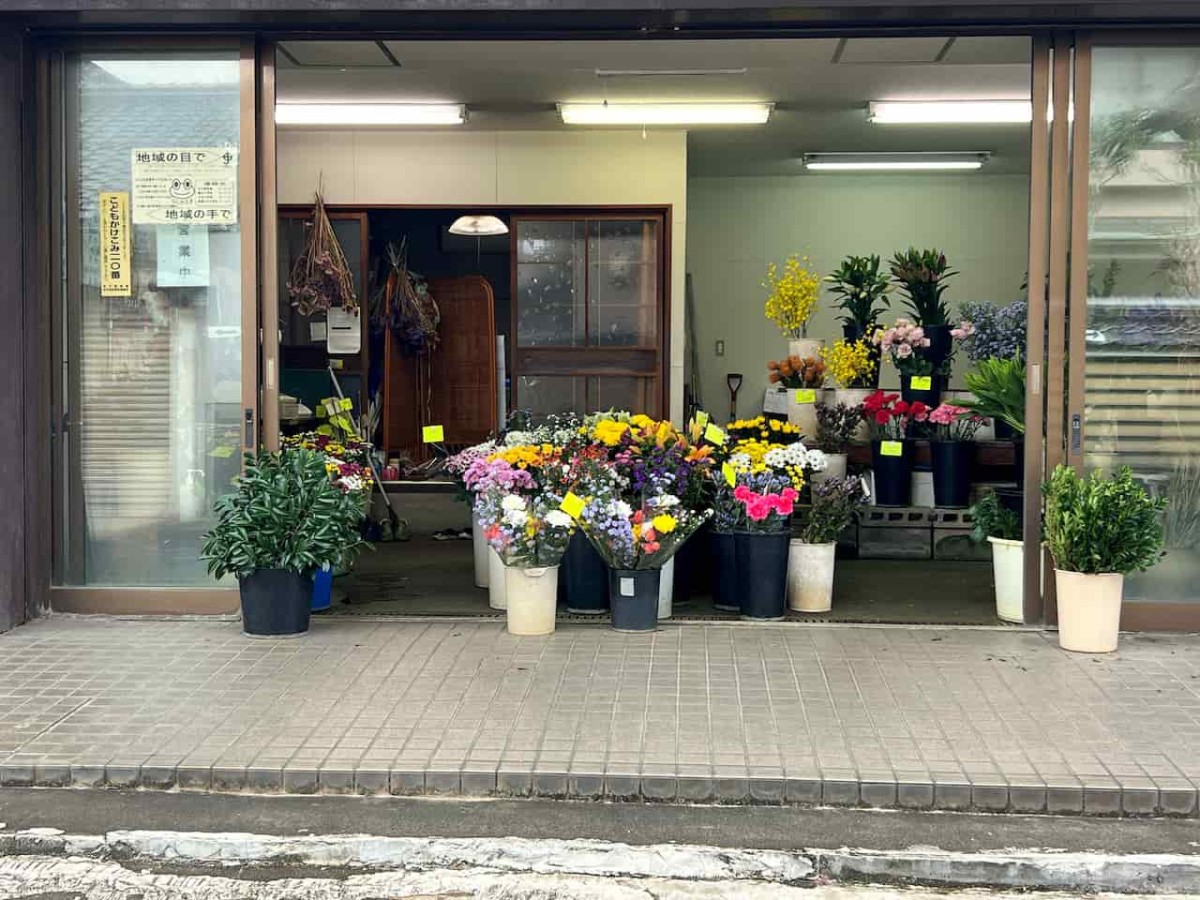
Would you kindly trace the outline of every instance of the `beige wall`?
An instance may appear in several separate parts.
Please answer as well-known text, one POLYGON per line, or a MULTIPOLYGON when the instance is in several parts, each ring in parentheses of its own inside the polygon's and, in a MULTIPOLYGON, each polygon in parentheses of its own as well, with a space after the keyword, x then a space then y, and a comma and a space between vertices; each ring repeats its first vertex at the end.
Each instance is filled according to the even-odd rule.
POLYGON ((278 199, 282 204, 309 203, 319 182, 327 202, 336 204, 525 205, 670 205, 672 209, 671 357, 670 362, 671 415, 678 420, 682 412, 684 294, 687 190, 686 133, 682 131, 627 131, 415 132, 406 130, 316 131, 281 129, 278 136, 278 199))
MULTIPOLYGON (((706 406, 724 417, 729 407, 725 373, 740 372, 745 376, 738 409, 743 416, 757 411, 766 382, 766 362, 786 354, 787 342, 762 313, 766 292, 760 287, 770 260, 781 262, 791 253, 807 254, 821 273, 831 272, 845 255, 877 253, 884 257, 911 245, 942 247, 960 273, 946 294, 953 311, 968 299, 1005 303, 1018 298, 1026 269, 1028 234, 1028 180, 1026 176, 951 175, 909 176, 806 175, 789 177, 699 178, 689 182, 688 268, 693 284, 701 396, 706 406), (716 340, 725 340, 726 356, 717 358, 713 348, 716 340)), ((810 336, 832 340, 842 334, 825 293, 810 328, 810 336)), ((885 364, 884 385, 898 384, 895 372, 885 364)), ((895 297, 889 319, 901 314, 899 297, 895 297)))

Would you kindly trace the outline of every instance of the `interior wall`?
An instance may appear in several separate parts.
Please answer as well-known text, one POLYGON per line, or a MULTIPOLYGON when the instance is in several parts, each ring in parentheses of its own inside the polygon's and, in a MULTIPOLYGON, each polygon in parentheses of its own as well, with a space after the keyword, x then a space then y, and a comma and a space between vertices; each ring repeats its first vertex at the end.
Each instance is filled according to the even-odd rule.
POLYGON ((327 203, 361 205, 562 205, 670 205, 672 234, 670 299, 671 321, 669 375, 672 419, 682 417, 685 253, 687 223, 687 136, 683 130, 611 131, 420 132, 392 129, 326 131, 281 129, 278 133, 278 200, 280 204, 310 203, 318 184, 327 203))
MULTIPOLYGON (((697 178, 688 182, 688 205, 692 224, 688 231, 687 264, 693 286, 701 397, 706 407, 724 415, 728 409, 727 372, 745 375, 738 406, 740 416, 760 412, 762 393, 767 384, 766 362, 787 355, 787 341, 763 313, 765 273, 771 260, 781 264, 790 253, 805 254, 823 275, 833 270, 847 254, 879 254, 885 261, 894 251, 911 247, 940 246, 959 273, 945 294, 954 313, 963 301, 1009 302, 1022 296, 1028 245, 1028 177, 1024 175, 839 175, 697 178), (715 341, 725 341, 725 356, 716 356, 715 341)), ((808 335, 829 342, 842 335, 828 292, 823 292, 808 335)), ((891 311, 880 318, 887 323, 904 314, 899 295, 893 295, 891 311)), ((882 386, 898 386, 896 371, 885 362, 882 386)), ((955 385, 966 365, 960 360, 955 368, 955 385)))

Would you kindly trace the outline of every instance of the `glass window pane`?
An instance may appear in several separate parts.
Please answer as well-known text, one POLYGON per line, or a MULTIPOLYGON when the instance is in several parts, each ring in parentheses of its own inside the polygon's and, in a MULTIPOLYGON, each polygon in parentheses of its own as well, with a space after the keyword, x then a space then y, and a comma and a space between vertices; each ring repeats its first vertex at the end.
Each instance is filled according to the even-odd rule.
POLYGON ((1094 49, 1089 182, 1088 305, 1086 341, 1086 466, 1109 471, 1126 464, 1150 489, 1168 496, 1167 557, 1149 572, 1126 578, 1126 601, 1200 602, 1200 452, 1200 291, 1200 101, 1200 48, 1136 47, 1094 49))
POLYGON ((63 445, 68 507, 61 511, 59 581, 84 585, 204 586, 212 584, 198 555, 213 500, 228 488, 240 465, 241 357, 241 250, 236 201, 239 135, 239 64, 236 50, 181 55, 164 51, 81 55, 68 59, 65 104, 66 159, 63 214, 68 236, 65 302, 66 413, 70 423, 63 445), (129 205, 129 284, 110 284, 111 270, 100 254, 121 243, 108 228, 114 193, 129 205))
POLYGON ((516 410, 527 412, 536 419, 547 415, 571 412, 583 414, 589 411, 586 395, 586 378, 577 376, 555 376, 528 375, 517 378, 516 410))
POLYGON ((658 379, 646 377, 602 376, 593 378, 591 395, 595 398, 595 409, 600 410, 616 409, 645 414, 656 418, 662 413, 656 397, 658 379))
POLYGON ((658 331, 658 227, 656 222, 644 220, 616 221, 592 221, 589 236, 589 311, 591 343, 603 346, 632 346, 651 347, 656 344, 658 331))
POLYGON ((582 278, 584 251, 584 223, 575 221, 519 221, 517 228, 517 344, 522 347, 557 346, 581 346, 585 341, 584 302, 582 278))

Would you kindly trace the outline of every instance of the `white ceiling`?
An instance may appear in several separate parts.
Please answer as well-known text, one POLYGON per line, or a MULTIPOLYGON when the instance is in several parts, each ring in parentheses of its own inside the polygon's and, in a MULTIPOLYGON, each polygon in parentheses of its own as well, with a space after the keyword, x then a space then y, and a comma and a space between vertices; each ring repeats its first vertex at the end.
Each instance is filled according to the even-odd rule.
POLYGON ((920 38, 797 39, 793 40, 461 42, 288 41, 280 46, 277 97, 282 101, 373 101, 460 102, 469 105, 468 129, 561 129, 553 104, 566 101, 739 100, 776 101, 776 110, 767 126, 692 128, 689 137, 689 170, 692 175, 796 173, 802 153, 821 151, 989 151, 994 155, 985 172, 1028 172, 1028 126, 875 126, 866 121, 866 104, 872 100, 927 99, 1024 99, 1029 97, 1030 41, 1021 37, 920 38), (628 74, 641 71, 661 73, 682 71, 720 74, 628 74))

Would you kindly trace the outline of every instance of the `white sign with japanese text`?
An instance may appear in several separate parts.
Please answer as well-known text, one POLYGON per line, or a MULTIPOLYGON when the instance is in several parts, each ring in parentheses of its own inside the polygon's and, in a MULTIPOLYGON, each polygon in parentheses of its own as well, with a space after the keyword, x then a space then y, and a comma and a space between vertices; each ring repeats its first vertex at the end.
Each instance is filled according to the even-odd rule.
POLYGON ((137 148, 132 151, 132 219, 134 224, 153 225, 199 222, 210 225, 231 225, 237 222, 237 199, 238 150, 234 147, 137 148))
POLYGON ((181 222, 174 225, 163 225, 156 228, 157 287, 207 287, 210 283, 208 225, 181 222))

